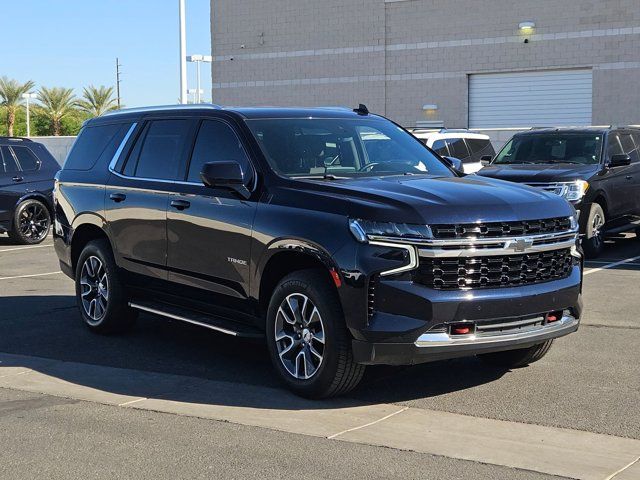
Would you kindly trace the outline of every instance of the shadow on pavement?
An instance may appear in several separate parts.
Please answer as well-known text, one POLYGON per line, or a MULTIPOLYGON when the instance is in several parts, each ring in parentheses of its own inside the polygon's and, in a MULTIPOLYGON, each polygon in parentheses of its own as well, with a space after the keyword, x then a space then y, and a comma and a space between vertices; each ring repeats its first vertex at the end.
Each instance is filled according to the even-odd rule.
POLYGON ((274 373, 265 346, 260 342, 241 340, 189 325, 150 315, 141 315, 135 326, 130 332, 117 336, 101 336, 93 334, 83 325, 77 312, 74 297, 70 295, 0 297, 0 352, 37 358, 23 361, 34 365, 21 365, 69 382, 116 394, 138 397, 159 398, 195 403, 207 403, 275 409, 333 408, 369 403, 392 403, 427 397, 465 389, 497 380, 506 371, 488 367, 473 357, 409 367, 370 367, 361 384, 348 398, 321 402, 310 402, 294 396, 283 388, 274 373), (135 370, 134 378, 126 378, 123 372, 107 368, 100 374, 87 374, 82 364, 135 370), (181 387, 168 394, 162 387, 168 381, 181 387), (167 374, 183 377, 167 379, 167 374), (60 361, 73 363, 60 365, 60 361))

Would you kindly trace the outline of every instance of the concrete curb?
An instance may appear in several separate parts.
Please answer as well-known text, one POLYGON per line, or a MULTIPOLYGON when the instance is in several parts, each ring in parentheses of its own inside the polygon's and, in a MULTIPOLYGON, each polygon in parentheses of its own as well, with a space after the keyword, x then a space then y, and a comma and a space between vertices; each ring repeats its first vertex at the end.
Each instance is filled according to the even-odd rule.
POLYGON ((381 446, 534 471, 577 479, 596 480, 631 478, 640 466, 636 461, 640 455, 640 440, 629 439, 580 431, 474 417, 464 415, 385 404, 369 404, 343 399, 319 402, 301 399, 283 390, 182 376, 67 362, 0 353, 0 387, 124 407, 197 417, 349 442, 381 446))

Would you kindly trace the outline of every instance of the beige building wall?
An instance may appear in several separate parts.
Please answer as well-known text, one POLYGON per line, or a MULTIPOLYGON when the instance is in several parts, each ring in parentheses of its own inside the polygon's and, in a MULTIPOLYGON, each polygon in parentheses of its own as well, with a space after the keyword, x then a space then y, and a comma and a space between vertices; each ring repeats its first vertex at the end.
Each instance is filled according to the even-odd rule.
POLYGON ((215 102, 230 105, 348 105, 367 104, 372 111, 382 113, 406 126, 412 126, 422 120, 442 120, 447 127, 466 127, 468 123, 468 78, 469 74, 575 68, 593 69, 593 124, 640 123, 640 0, 334 0, 212 0, 213 97, 215 102), (537 27, 525 36, 518 28, 519 22, 532 19, 537 27), (438 104, 438 111, 424 112, 424 104, 438 104))

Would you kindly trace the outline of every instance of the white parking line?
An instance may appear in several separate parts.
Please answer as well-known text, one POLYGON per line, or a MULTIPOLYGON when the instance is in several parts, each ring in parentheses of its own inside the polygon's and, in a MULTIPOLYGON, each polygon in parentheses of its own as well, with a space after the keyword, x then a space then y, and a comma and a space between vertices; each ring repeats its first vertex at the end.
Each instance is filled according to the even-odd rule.
POLYGON ((54 272, 50 272, 37 274, 23 275, 18 276, 0 277, 0 280, 6 280, 24 278, 29 278, 34 277, 45 276, 54 275, 62 273, 62 271, 56 271, 54 272))
POLYGON ((397 411, 383 417, 374 421, 362 425, 347 429, 326 437, 328 439, 334 439, 339 436, 344 434, 365 428, 376 424, 388 419, 409 409, 409 407, 404 407, 397 411))
POLYGON ((594 268, 584 272, 584 275, 587 275, 598 272, 602 270, 609 269, 621 265, 625 264, 629 264, 635 261, 640 259, 640 255, 635 257, 633 257, 618 261, 606 264, 600 267, 594 268))
POLYGON ((40 248, 53 247, 53 244, 48 244, 46 245, 41 245, 31 246, 19 247, 4 249, 0 249, 0 253, 9 252, 14 251, 31 249, 40 248))

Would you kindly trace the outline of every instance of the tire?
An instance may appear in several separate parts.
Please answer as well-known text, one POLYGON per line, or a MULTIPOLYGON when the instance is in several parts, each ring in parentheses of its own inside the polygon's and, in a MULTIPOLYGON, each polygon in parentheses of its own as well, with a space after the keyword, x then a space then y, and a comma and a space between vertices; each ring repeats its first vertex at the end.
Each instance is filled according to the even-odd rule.
POLYGON ((137 316, 137 311, 128 307, 128 298, 123 284, 118 275, 118 271, 109 242, 104 239, 90 241, 82 251, 78 260, 75 274, 76 298, 83 322, 91 331, 103 334, 122 332, 131 327, 137 316))
POLYGON ((519 368, 524 367, 539 360, 545 356, 551 347, 553 340, 549 340, 542 343, 526 348, 478 355, 479 358, 490 365, 503 368, 519 368))
POLYGON ((585 228, 585 235, 582 242, 583 250, 588 258, 596 258, 604 251, 604 238, 602 234, 602 227, 606 221, 604 211, 601 205, 597 203, 592 203, 590 209, 589 214, 585 228))
POLYGON ((320 399, 341 395, 353 389, 360 381, 364 373, 365 367, 354 362, 351 344, 351 337, 346 327, 342 310, 337 293, 324 272, 320 270, 305 270, 292 273, 279 282, 272 295, 267 313, 266 326, 266 334, 271 360, 282 381, 295 393, 306 398, 320 399))
POLYGON ((51 227, 51 215, 46 205, 41 201, 34 199, 27 199, 19 204, 15 209, 13 219, 12 228, 9 232, 10 238, 15 242, 21 244, 40 244, 47 236, 51 227))

